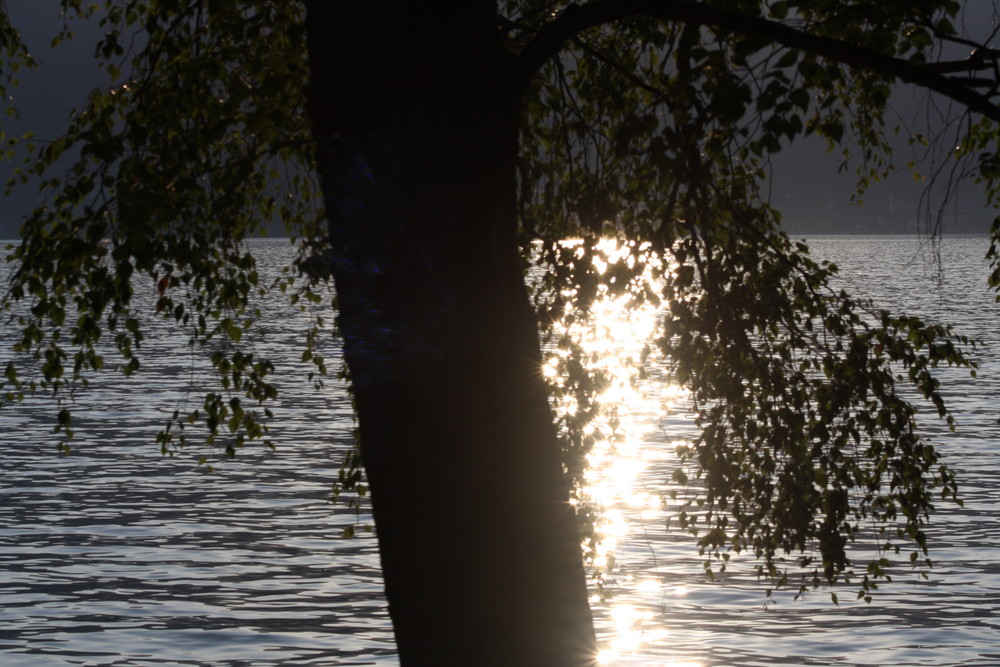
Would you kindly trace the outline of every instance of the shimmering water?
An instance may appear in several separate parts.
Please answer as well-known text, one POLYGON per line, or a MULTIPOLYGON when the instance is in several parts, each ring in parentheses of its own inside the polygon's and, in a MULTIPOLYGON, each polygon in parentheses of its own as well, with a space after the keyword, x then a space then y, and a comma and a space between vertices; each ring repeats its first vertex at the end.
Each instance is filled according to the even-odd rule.
MULTIPOLYGON (((822 591, 795 602, 787 595, 765 608, 764 587, 737 565, 725 577, 706 581, 688 538, 678 531, 663 530, 670 508, 650 520, 638 521, 635 510, 628 514, 628 538, 620 544, 616 576, 620 589, 609 605, 598 610, 619 633, 608 638, 622 648, 614 664, 715 666, 736 665, 1000 665, 1000 427, 996 422, 1000 414, 1000 308, 985 287, 984 237, 952 237, 940 244, 940 266, 933 248, 912 237, 830 237, 809 239, 816 255, 839 264, 845 286, 857 296, 869 296, 881 305, 954 323, 959 332, 987 341, 988 346, 977 351, 980 367, 975 381, 964 370, 942 369, 939 373, 959 425, 954 434, 928 415, 925 428, 959 474, 965 508, 942 503, 929 532, 935 564, 928 581, 922 581, 905 568, 897 570, 894 582, 882 588, 871 605, 846 601, 854 596, 842 593, 836 607, 822 591)), ((643 469, 635 478, 635 492, 662 495, 672 472, 672 457, 664 443, 691 431, 683 414, 671 414, 666 420, 651 418, 635 460, 643 469)))
MULTIPOLYGON (((268 325, 267 352, 286 360, 273 452, 250 447, 211 474, 187 458, 164 459, 150 440, 164 418, 199 380, 198 371, 178 337, 165 330, 148 341, 143 373, 133 380, 103 381, 76 399, 78 439, 70 456, 56 455, 51 432, 51 404, 38 398, 0 414, 0 665, 395 665, 391 629, 385 612, 373 537, 342 540, 341 530, 359 518, 326 500, 353 428, 347 396, 334 382, 318 394, 305 379, 298 346, 306 320, 281 312, 268 325)), ((960 427, 956 434, 929 420, 927 428, 961 476, 965 508, 943 505, 930 534, 936 566, 925 583, 903 571, 870 605, 846 603, 834 607, 822 592, 796 602, 784 597, 765 609, 764 587, 735 567, 727 577, 707 582, 691 539, 668 528, 669 510, 657 502, 670 480, 673 441, 691 435, 691 425, 674 391, 655 381, 656 368, 640 394, 618 397, 621 443, 595 463, 603 472, 593 481, 607 505, 605 529, 613 566, 606 587, 611 597, 594 603, 606 657, 612 665, 1000 665, 1000 447, 1000 353, 1000 311, 985 288, 984 238, 950 238, 941 245, 942 272, 939 276, 928 250, 912 238, 825 238, 810 241, 819 255, 838 262, 851 289, 883 304, 951 321, 963 332, 994 342, 981 353, 978 381, 963 372, 941 371, 960 427)), ((323 342, 330 357, 338 352, 333 339, 323 342)), ((282 252, 275 243, 264 252, 282 252)))

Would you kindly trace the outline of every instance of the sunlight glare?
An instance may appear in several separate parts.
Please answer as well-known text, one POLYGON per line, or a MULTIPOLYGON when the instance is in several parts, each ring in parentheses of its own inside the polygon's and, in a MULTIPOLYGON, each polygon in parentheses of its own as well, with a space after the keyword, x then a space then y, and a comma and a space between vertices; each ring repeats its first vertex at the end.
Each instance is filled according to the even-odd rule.
MULTIPOLYGON (((645 489, 642 482, 652 461, 663 460, 662 445, 652 454, 647 446, 654 423, 687 396, 682 388, 646 378, 647 368, 657 359, 650 345, 660 321, 659 306, 639 297, 647 290, 657 293, 665 265, 646 247, 605 239, 599 242, 593 260, 595 271, 610 282, 620 274, 608 270, 614 265, 620 268, 622 263, 635 270, 624 290, 611 290, 606 283, 599 285, 587 319, 574 317, 568 310, 566 332, 583 353, 588 371, 600 373, 605 382, 597 399, 601 412, 583 431, 594 440, 586 459, 581 502, 594 507, 596 516, 594 550, 588 554, 598 590, 592 599, 595 604, 606 604, 613 630, 611 636, 601 642, 599 664, 613 664, 664 640, 668 633, 658 609, 664 594, 671 590, 682 596, 680 589, 669 589, 659 581, 644 577, 634 585, 647 598, 662 597, 644 607, 606 599, 602 592, 618 585, 618 553, 628 539, 642 532, 642 522, 664 521, 662 494, 645 489)), ((558 381, 562 359, 568 358, 565 350, 555 350, 542 371, 548 379, 558 381)), ((578 407, 573 396, 560 396, 554 407, 563 416, 572 416, 578 407)), ((573 252, 577 260, 586 257, 582 243, 573 252)), ((679 666, 698 667, 697 663, 665 662, 679 666)), ((564 296, 577 293, 573 289, 564 291, 564 296)))

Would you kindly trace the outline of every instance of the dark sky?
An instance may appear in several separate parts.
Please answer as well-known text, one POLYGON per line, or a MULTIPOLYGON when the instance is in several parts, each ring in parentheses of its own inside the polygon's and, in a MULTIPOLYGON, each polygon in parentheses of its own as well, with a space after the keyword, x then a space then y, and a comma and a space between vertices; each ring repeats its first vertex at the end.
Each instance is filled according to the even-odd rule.
MULTIPOLYGON (((863 207, 846 207, 854 186, 854 179, 848 174, 837 174, 838 157, 827 154, 821 142, 807 139, 782 152, 774 162, 773 199, 779 209, 786 210, 785 225, 794 233, 827 232, 909 232, 915 229, 919 201, 922 190, 908 175, 902 174, 873 189, 863 207)), ((93 54, 99 31, 93 23, 71 22, 76 38, 53 50, 48 46, 63 24, 59 14, 59 0, 8 0, 7 4, 14 25, 20 29, 35 56, 43 63, 39 71, 23 73, 21 86, 15 91, 15 101, 21 111, 20 123, 3 120, 5 129, 9 135, 32 128, 40 139, 55 137, 65 125, 72 108, 80 103, 92 88, 107 83, 106 77, 95 68, 93 54)), ((981 200, 970 188, 967 194, 960 194, 945 220, 947 232, 987 232, 991 216, 983 211, 981 200)), ((20 220, 38 201, 34 186, 29 186, 0 201, 0 238, 14 238, 20 220)), ((969 2, 964 24, 971 30, 990 31, 995 22, 992 13, 992 2, 969 2)), ((918 114, 918 99, 911 93, 901 92, 895 101, 901 118, 910 124, 918 114)), ((899 163, 904 163, 910 158, 903 140, 899 163)), ((0 177, 5 181, 11 167, 0 163, 0 177)))
MULTIPOLYGON (((20 30, 33 55, 41 63, 38 70, 20 72, 21 83, 13 92, 14 101, 21 113, 20 121, 4 118, 3 125, 6 133, 11 136, 31 129, 39 140, 51 139, 59 135, 69 119, 72 108, 82 102, 90 90, 104 83, 107 78, 96 68, 93 56, 98 33, 95 25, 77 21, 70 24, 77 37, 53 50, 49 46, 63 24, 60 15, 59 0, 6 0, 13 25, 20 30)), ((19 188, 0 205, 0 238, 14 238, 20 220, 37 202, 36 187, 30 185, 19 188)), ((0 163, 0 177, 5 182, 13 166, 0 163)))

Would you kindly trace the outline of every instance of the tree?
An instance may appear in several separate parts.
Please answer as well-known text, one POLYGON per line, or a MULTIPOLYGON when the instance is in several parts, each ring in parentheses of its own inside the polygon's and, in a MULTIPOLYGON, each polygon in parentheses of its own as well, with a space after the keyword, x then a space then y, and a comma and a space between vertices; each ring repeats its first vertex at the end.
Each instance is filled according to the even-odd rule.
MULTIPOLYGON (((813 132, 859 156, 859 189, 890 170, 885 124, 893 81, 911 81, 963 107, 957 153, 996 196, 997 53, 985 46, 956 61, 947 49, 976 45, 954 27, 960 4, 944 0, 922 2, 602 0, 581 3, 517 0, 322 2, 127 0, 92 8, 77 0, 62 0, 65 15, 101 21, 106 32, 96 51, 113 82, 90 96, 61 138, 41 145, 19 176, 38 175, 51 203, 29 215, 11 255, 18 266, 4 302, 23 333, 18 348, 37 361, 36 375, 12 362, 6 369, 5 403, 40 389, 63 395, 102 367, 108 338, 130 374, 139 370, 143 327, 132 302, 136 289, 158 289, 157 311, 188 333, 193 347, 209 349, 221 384, 191 413, 175 413, 159 439, 166 451, 186 445, 191 424, 204 422, 208 440, 233 452, 248 439, 267 436, 270 362, 239 345, 254 320, 253 297, 260 288, 289 291, 293 302, 317 298, 311 287, 332 276, 336 290, 336 315, 359 418, 360 443, 400 655, 406 664, 590 664, 595 653, 577 522, 568 499, 582 439, 571 419, 557 432, 542 375, 539 336, 559 309, 585 310, 599 276, 590 259, 601 234, 650 242, 672 265, 662 285, 667 314, 661 339, 674 379, 692 390, 702 434, 688 453, 705 491, 684 519, 706 556, 723 567, 729 551, 751 551, 770 580, 803 587, 856 580, 864 597, 885 575, 888 555, 905 546, 916 564, 929 564, 923 528, 936 496, 955 497, 955 478, 915 429, 914 408, 897 387, 909 383, 950 420, 930 369, 938 363, 970 365, 950 328, 884 312, 826 286, 836 267, 818 264, 785 236, 761 192, 769 157, 789 141, 813 132), (301 260, 275 285, 261 285, 254 259, 242 241, 277 218, 301 241, 301 260), (526 261, 544 267, 543 301, 533 306, 525 287, 526 261), (848 544, 877 538, 878 556, 856 569, 848 544), (591 240, 569 258, 557 243, 569 235, 591 240)), ((7 21, 0 26, 7 76, 31 59, 7 21)), ((311 351, 319 319, 304 352, 322 374, 326 363, 311 351)), ((63 407, 57 426, 71 436, 71 414, 63 407)), ((570 377, 571 389, 587 396, 586 378, 570 377)), ((357 484, 360 472, 349 464, 343 480, 357 484)))

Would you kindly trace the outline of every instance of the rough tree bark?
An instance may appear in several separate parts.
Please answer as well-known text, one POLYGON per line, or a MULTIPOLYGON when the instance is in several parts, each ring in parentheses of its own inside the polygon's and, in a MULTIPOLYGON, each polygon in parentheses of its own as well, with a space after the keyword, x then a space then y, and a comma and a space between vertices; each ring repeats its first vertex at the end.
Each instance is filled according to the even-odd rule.
POLYGON ((517 243, 514 203, 519 103, 512 62, 497 33, 495 3, 485 0, 461 2, 393 0, 341 3, 308 2, 310 105, 333 247, 330 264, 337 291, 344 352, 354 381, 364 464, 368 478, 389 606, 402 663, 436 665, 592 665, 595 647, 580 546, 543 381, 535 317, 527 297, 517 243))

